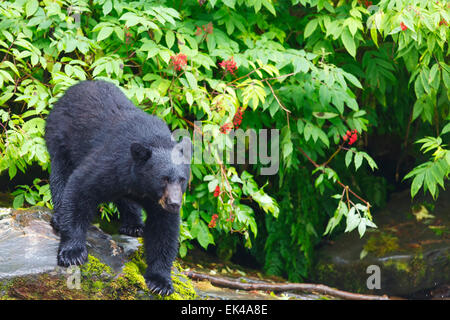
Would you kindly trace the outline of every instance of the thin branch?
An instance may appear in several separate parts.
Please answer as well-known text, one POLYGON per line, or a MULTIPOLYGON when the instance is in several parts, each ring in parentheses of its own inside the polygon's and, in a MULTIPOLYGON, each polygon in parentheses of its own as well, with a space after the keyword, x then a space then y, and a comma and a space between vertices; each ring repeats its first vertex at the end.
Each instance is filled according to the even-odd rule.
POLYGON ((286 108, 281 102, 275 93, 272 87, 268 81, 269 80, 264 80, 264 81, 269 87, 276 100, 279 105, 285 112, 290 113, 292 112, 286 108))
POLYGON ((277 292, 292 291, 313 292, 345 299, 354 300, 392 300, 386 295, 380 296, 359 294, 343 291, 320 284, 300 283, 270 283, 266 282, 254 283, 243 283, 236 280, 230 280, 219 277, 213 276, 192 271, 187 271, 183 273, 188 277, 195 280, 207 280, 212 284, 217 286, 248 291, 254 290, 271 291, 277 292))
MULTIPOLYGON (((345 185, 341 182, 338 179, 337 182, 343 189, 348 188, 348 192, 349 192, 361 201, 366 204, 367 208, 369 208, 371 207, 370 203, 362 198, 354 192, 353 192, 349 186, 345 185)), ((298 146, 297 147, 297 148, 316 168, 323 167, 325 167, 318 164, 308 156, 304 150, 298 146)))
POLYGON ((343 145, 340 145, 339 147, 333 154, 326 162, 321 165, 324 167, 326 167, 331 160, 339 153, 342 148, 343 150, 343 145))

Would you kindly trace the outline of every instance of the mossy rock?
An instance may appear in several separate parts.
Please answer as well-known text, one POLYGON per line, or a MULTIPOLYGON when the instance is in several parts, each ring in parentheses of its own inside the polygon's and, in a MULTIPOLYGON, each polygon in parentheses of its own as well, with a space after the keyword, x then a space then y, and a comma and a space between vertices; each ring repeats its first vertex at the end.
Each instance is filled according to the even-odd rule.
POLYGON ((310 281, 321 283, 341 289, 360 293, 398 295, 408 297, 424 290, 432 289, 450 282, 450 238, 448 233, 444 231, 449 229, 449 216, 450 204, 448 192, 440 196, 434 207, 434 211, 425 215, 417 216, 411 205, 409 193, 400 194, 394 197, 385 210, 373 215, 379 228, 375 230, 369 230, 361 240, 357 232, 347 233, 339 236, 331 243, 325 245, 318 250, 318 257, 310 281), (381 289, 369 289, 367 283, 368 278, 372 275, 367 268, 372 265, 378 266, 380 270, 381 289))
POLYGON ((118 236, 112 237, 94 226, 88 231, 87 244, 89 253, 88 262, 79 267, 63 268, 56 266, 56 255, 59 241, 59 237, 55 235, 49 224, 51 213, 45 208, 35 208, 28 210, 0 209, 0 251, 7 250, 7 255, 0 257, 0 299, 106 299, 195 299, 197 296, 191 281, 181 273, 181 266, 175 262, 172 271, 172 278, 175 291, 172 295, 165 297, 151 294, 147 289, 143 275, 146 265, 143 256, 142 240, 125 236, 118 236))

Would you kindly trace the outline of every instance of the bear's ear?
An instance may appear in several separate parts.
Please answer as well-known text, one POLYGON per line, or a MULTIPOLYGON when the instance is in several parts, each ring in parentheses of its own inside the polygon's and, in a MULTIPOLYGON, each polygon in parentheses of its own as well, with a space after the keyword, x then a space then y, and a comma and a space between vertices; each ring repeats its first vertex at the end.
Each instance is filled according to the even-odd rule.
POLYGON ((130 149, 133 160, 137 162, 144 162, 148 160, 151 156, 152 153, 151 150, 143 146, 142 144, 138 143, 132 143, 130 149))

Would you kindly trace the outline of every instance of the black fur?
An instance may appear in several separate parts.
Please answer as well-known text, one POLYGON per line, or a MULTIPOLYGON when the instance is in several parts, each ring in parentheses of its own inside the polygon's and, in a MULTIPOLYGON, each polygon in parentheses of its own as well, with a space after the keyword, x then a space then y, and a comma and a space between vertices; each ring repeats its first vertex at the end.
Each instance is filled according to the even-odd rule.
POLYGON ((87 260, 86 233, 92 217, 97 211, 97 206, 103 202, 115 202, 120 212, 121 222, 120 232, 134 236, 143 236, 148 267, 145 274, 145 279, 150 290, 166 295, 173 292, 170 274, 172 265, 178 250, 179 222, 179 206, 188 181, 190 169, 188 164, 175 164, 170 157, 173 151, 184 153, 181 149, 191 145, 189 138, 177 144, 171 137, 171 133, 165 122, 136 108, 115 85, 102 81, 85 81, 70 87, 54 106, 48 117, 45 137, 51 160, 50 184, 54 208, 52 224, 60 233, 61 238, 57 259, 58 264, 62 266, 83 264, 87 260), (141 207, 147 211, 147 219, 144 227, 141 218, 141 207), (170 206, 163 206, 165 198, 170 198, 170 206), (174 190, 174 185, 177 192, 170 195, 167 190, 174 190))

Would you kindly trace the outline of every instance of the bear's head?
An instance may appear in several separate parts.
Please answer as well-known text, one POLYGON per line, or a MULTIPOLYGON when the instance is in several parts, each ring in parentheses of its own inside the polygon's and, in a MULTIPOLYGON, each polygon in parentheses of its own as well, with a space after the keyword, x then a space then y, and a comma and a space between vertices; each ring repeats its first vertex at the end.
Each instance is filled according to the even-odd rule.
POLYGON ((150 198, 156 202, 164 209, 170 212, 175 213, 179 212, 182 202, 182 198, 187 186, 190 174, 190 165, 192 150, 192 144, 189 138, 185 137, 178 143, 174 143, 168 146, 151 146, 136 142, 131 144, 130 150, 133 161, 133 172, 134 174, 133 193, 145 198, 150 198))

